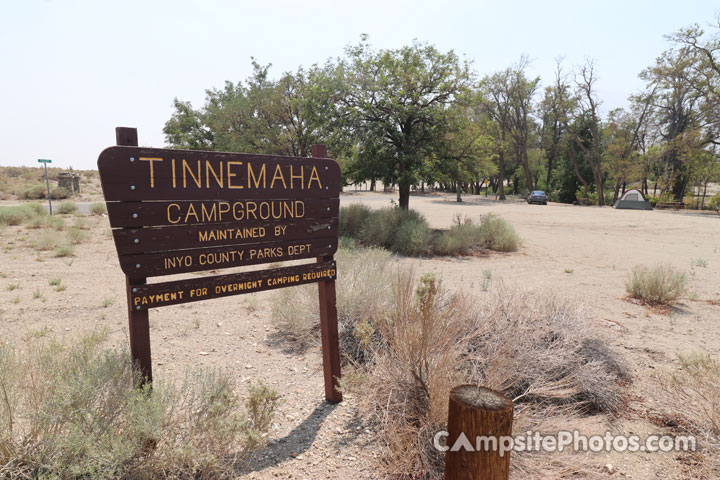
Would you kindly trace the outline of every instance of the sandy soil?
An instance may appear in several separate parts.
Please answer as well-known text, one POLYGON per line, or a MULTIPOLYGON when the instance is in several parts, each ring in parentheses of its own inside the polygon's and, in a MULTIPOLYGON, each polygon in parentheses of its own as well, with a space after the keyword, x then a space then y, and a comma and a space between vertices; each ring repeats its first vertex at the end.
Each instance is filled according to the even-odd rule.
MULTIPOLYGON (((457 213, 475 219, 490 211, 503 217, 516 228, 524 241, 520 252, 479 257, 397 260, 416 263, 420 272, 437 272, 449 289, 480 290, 484 271, 492 271, 492 282, 544 291, 552 290, 587 304, 593 321, 630 364, 635 379, 632 393, 637 397, 626 416, 607 427, 615 432, 643 434, 663 432, 643 419, 643 412, 652 406, 653 376, 674 369, 677 353, 706 352, 716 356, 720 353, 720 305, 720 286, 717 280, 720 274, 720 216, 685 212, 616 210, 604 208, 561 205, 533 206, 517 201, 500 202, 470 195, 459 205, 451 195, 412 196, 410 206, 425 214, 433 227, 447 228, 457 213), (624 300, 624 284, 634 264, 668 263, 689 273, 691 294, 669 314, 660 314, 624 300), (707 267, 696 266, 700 259, 707 261, 707 267)), ((150 311, 154 372, 157 379, 180 379, 188 367, 213 366, 230 368, 242 386, 261 378, 283 395, 269 445, 239 473, 242 478, 376 478, 370 460, 375 455, 374 434, 357 419, 357 401, 351 394, 338 406, 323 402, 321 359, 317 350, 300 355, 285 350, 271 321, 269 301, 274 292, 263 293, 162 308, 150 311)), ((89 217, 90 239, 78 247, 73 258, 53 258, 51 252, 37 252, 28 245, 38 231, 15 226, 0 230, 0 321, 6 337, 20 343, 26 336, 49 328, 56 337, 73 339, 85 331, 98 327, 110 328, 110 344, 127 345, 127 323, 123 275, 119 267, 106 218, 89 217), (47 282, 59 277, 68 289, 57 293, 47 282), (42 298, 32 298, 39 288, 42 298), (10 291, 11 283, 20 287, 10 291)), ((599 454, 590 460, 600 468, 609 462, 619 470, 614 476, 633 478, 675 478, 682 465, 671 455, 647 454, 599 454)), ((363 202, 375 208, 389 205, 395 194, 367 193, 344 193, 341 203, 363 202)), ((339 280, 353 272, 339 272, 339 280)))

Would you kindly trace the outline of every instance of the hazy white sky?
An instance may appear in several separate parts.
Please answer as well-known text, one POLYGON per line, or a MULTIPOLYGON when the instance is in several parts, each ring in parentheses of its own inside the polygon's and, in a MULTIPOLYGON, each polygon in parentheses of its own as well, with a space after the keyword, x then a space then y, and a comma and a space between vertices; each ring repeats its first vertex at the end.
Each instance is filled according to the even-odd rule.
POLYGON ((251 73, 250 56, 262 63, 273 63, 273 75, 342 55, 344 47, 367 32, 375 48, 397 48, 418 39, 467 57, 479 74, 491 73, 515 63, 523 53, 532 59, 530 74, 541 75, 544 84, 552 81, 555 57, 564 56, 567 69, 594 58, 599 78, 598 87, 605 111, 625 105, 627 97, 643 87, 636 75, 670 45, 662 36, 694 22, 707 25, 720 7, 717 0, 664 0, 460 1, 375 1, 351 2, 311 0, 302 1, 142 0, 0 0, 0 165, 37 165, 37 158, 51 158, 54 166, 94 169, 101 149, 114 144, 114 126, 137 126, 141 145, 164 147, 162 128, 172 112, 171 103, 175 96, 201 107, 206 89, 244 79, 251 73))

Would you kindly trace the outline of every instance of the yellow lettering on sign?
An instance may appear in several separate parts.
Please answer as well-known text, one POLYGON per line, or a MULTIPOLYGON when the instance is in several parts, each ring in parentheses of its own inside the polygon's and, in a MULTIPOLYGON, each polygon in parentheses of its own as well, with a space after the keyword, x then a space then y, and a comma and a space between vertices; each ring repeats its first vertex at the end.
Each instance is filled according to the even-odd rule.
POLYGON ((154 188, 155 184, 154 179, 154 171, 153 162, 157 161, 161 162, 164 160, 161 158, 143 157, 139 157, 140 162, 141 161, 145 161, 149 162, 149 164, 150 184, 151 188, 154 188))
POLYGON ((290 189, 294 188, 293 180, 295 179, 299 179, 300 181, 300 189, 304 189, 304 170, 301 165, 297 167, 299 167, 300 175, 295 175, 294 172, 294 165, 290 164, 290 189))
POLYGON ((240 189, 245 188, 241 185, 233 185, 231 181, 232 177, 234 177, 238 175, 236 173, 232 173, 231 168, 232 165, 242 165, 243 162, 239 161, 228 161, 227 164, 227 180, 228 188, 233 189, 240 189))
POLYGON ((223 179, 223 171, 220 167, 220 174, 219 178, 213 167, 212 169, 211 162, 206 162, 206 167, 205 171, 206 179, 206 188, 210 188, 210 174, 211 172, 219 187, 223 188, 224 184, 223 179))
POLYGON ((183 188, 187 188, 187 173, 189 173, 198 188, 202 188, 201 175, 201 163, 199 159, 197 162, 197 177, 185 159, 183 159, 183 169, 182 167, 183 175, 183 188))
POLYGON ((280 179, 282 181, 283 187, 283 188, 287 189, 287 184, 286 184, 284 176, 279 164, 277 166, 276 164, 275 172, 271 182, 270 189, 274 188, 276 179, 280 179))
POLYGON ((310 178, 308 184, 308 188, 309 190, 314 179, 315 182, 316 180, 319 189, 322 189, 322 184, 321 184, 318 172, 315 166, 313 166, 311 172, 310 178))
POLYGON ((263 163, 260 171, 259 177, 256 177, 252 168, 252 164, 248 163, 248 186, 250 189, 250 182, 253 181, 255 188, 259 188, 260 184, 260 179, 262 179, 262 187, 265 188, 266 186, 266 165, 267 164, 263 163))
POLYGON ((171 217, 171 213, 170 211, 172 207, 176 207, 179 212, 180 208, 180 204, 173 203, 167 206, 167 214, 168 222, 172 224, 174 224, 180 222, 181 216, 178 214, 177 218, 174 221, 171 217))
POLYGON ((243 200, 230 203, 226 201, 204 202, 194 202, 170 203, 166 208, 167 223, 173 224, 226 222, 233 219, 237 221, 247 220, 292 219, 305 217, 305 203, 301 200, 278 200, 256 201, 243 200))

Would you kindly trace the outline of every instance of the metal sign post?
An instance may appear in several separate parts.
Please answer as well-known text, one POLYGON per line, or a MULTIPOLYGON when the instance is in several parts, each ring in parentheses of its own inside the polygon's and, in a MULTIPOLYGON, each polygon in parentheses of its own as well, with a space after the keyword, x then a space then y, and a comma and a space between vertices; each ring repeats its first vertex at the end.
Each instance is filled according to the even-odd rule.
POLYGON ((52 162, 51 160, 47 159, 38 159, 38 163, 42 163, 44 165, 45 171, 46 183, 48 200, 49 204, 49 214, 52 215, 52 208, 50 191, 49 184, 48 173, 47 168, 47 164, 52 162))

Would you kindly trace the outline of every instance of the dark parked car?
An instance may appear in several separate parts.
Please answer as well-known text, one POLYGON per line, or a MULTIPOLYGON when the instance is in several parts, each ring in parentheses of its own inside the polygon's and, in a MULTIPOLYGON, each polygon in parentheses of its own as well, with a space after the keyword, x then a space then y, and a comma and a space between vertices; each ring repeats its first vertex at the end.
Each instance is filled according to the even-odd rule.
POLYGON ((544 191, 533 191, 527 198, 527 203, 531 204, 532 203, 536 203, 540 204, 547 205, 547 197, 544 191))

